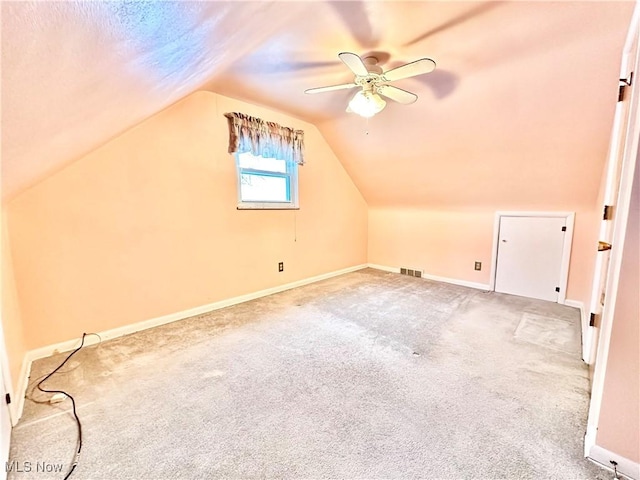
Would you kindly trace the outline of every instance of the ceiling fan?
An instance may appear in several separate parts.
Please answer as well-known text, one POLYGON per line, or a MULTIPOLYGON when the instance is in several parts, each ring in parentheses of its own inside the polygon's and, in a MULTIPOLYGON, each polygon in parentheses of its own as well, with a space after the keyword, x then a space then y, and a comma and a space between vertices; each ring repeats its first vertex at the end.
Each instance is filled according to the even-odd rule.
POLYGON ((309 89, 305 90, 306 95, 357 87, 361 88, 351 100, 346 112, 353 112, 365 117, 371 117, 382 110, 387 103, 382 96, 402 104, 412 104, 419 98, 415 94, 388 84, 394 81, 432 72, 437 65, 432 59, 424 58, 408 63, 384 72, 378 64, 378 59, 374 56, 360 57, 354 53, 348 52, 343 52, 338 55, 340 59, 355 75, 354 81, 350 83, 309 89))

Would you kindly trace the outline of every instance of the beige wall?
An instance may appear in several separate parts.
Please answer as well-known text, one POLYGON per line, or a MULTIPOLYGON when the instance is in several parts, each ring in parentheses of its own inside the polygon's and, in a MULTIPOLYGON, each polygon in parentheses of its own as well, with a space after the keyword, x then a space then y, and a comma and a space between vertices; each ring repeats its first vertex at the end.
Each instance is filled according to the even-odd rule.
POLYGON ((605 377, 603 394, 596 443, 605 449, 623 456, 636 463, 640 463, 640 271, 640 167, 636 165, 635 174, 621 269, 605 377))
POLYGON ((371 208, 369 212, 369 262, 377 264, 396 267, 404 266, 422 269, 428 274, 454 279, 489 284, 495 211, 502 210, 576 211, 567 295, 569 299, 583 301, 587 307, 590 296, 592 274, 597 241, 598 211, 579 210, 573 205, 547 206, 540 208, 529 208, 525 205, 496 204, 494 209, 466 209, 450 210, 395 208, 371 208), (482 261, 482 271, 474 271, 474 261, 482 261))
POLYGON ((475 282, 488 283, 488 270, 490 265, 493 224, 492 212, 477 211, 473 212, 418 209, 389 209, 371 208, 369 214, 369 262, 387 266, 423 269, 428 274, 475 282), (474 271, 474 261, 481 261, 484 269, 480 272, 474 271))
POLYGON ((16 197, 9 205, 9 232, 28 350, 81 336, 83 332, 98 332, 363 263, 367 261, 367 206, 358 190, 314 126, 282 114, 208 92, 197 92, 148 120, 16 197), (236 211, 237 195, 235 165, 227 151, 228 127, 223 112, 238 111, 305 130, 307 164, 299 169, 300 211, 236 211), (279 262, 284 261, 285 273, 276 271, 279 262))
POLYGON ((2 325, 9 368, 12 384, 12 390, 16 392, 20 372, 26 351, 23 333, 23 328, 18 299, 14 279, 13 264, 10 251, 8 232, 6 226, 6 214, 3 208, 2 215, 2 220, 1 255, 0 260, 2 268, 1 272, 2 304, 1 315, 2 313, 2 325))

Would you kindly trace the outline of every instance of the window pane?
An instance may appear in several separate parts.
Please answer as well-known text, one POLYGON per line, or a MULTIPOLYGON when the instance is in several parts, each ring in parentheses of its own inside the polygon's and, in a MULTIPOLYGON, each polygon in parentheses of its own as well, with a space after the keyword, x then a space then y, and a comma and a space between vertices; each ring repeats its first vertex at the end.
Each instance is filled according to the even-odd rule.
POLYGON ((254 156, 249 153, 239 154, 239 166, 242 168, 247 168, 266 171, 282 173, 286 173, 287 171, 286 161, 272 158, 265 158, 258 156, 254 156))
POLYGON ((241 197, 243 202, 289 202, 288 179, 282 176, 266 176, 255 174, 241 173, 241 197))

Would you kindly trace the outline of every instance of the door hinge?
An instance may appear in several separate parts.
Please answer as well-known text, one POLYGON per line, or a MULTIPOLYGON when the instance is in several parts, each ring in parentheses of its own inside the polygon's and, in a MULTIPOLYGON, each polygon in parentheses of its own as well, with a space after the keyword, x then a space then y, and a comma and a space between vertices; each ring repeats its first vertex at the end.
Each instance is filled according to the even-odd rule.
POLYGON ((633 72, 631 72, 628 79, 622 79, 618 80, 623 84, 619 86, 619 89, 618 102, 624 101, 627 89, 627 87, 631 86, 633 81, 633 72))
POLYGON ((589 324, 590 327, 594 327, 596 326, 597 314, 593 313, 590 313, 590 317, 589 324))
POLYGON ((566 226, 562 226, 561 230, 562 232, 566 232, 566 226))
POLYGON ((615 208, 611 205, 605 205, 604 207, 603 216, 603 220, 611 220, 613 217, 613 208, 615 208))
POLYGON ((9 393, 6 393, 5 398, 5 400, 7 404, 11 404, 11 397, 9 393))
POLYGON ((627 89, 627 85, 619 85, 619 91, 618 98, 618 102, 620 102, 624 101, 625 97, 626 89, 627 89))
POLYGON ((555 290, 556 292, 560 292, 560 287, 556 287, 555 290))
POLYGON ((606 242, 600 241, 598 243, 598 251, 604 251, 611 250, 612 246, 612 245, 606 242))

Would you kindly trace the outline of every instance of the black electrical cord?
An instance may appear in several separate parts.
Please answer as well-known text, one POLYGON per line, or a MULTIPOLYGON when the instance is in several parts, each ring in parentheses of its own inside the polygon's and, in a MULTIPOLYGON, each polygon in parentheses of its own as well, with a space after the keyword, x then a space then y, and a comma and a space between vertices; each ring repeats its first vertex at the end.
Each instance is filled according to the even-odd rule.
MULTIPOLYGON (((25 398, 35 403, 42 404, 50 404, 50 396, 45 400, 34 398, 33 392, 34 393, 40 380, 46 377, 49 374, 44 374, 32 380, 29 378, 30 381, 27 387, 27 393, 25 398)), ((56 373, 61 374, 66 374, 71 372, 78 368, 79 364, 64 370, 60 370, 56 373)), ((97 347, 101 346, 102 338, 99 334, 95 333, 87 333, 86 337, 92 336, 96 336, 99 340, 97 344, 97 347)))
POLYGON ((71 475, 75 469, 78 463, 82 446, 82 426, 76 410, 76 404, 74 398, 67 392, 60 390, 50 390, 42 388, 41 385, 64 366, 70 358, 80 350, 84 345, 85 338, 87 334, 83 333, 80 346, 70 353, 64 361, 59 366, 46 376, 37 384, 36 388, 42 392, 55 394, 59 393, 64 395, 71 400, 73 409, 73 414, 77 424, 78 430, 78 441, 77 443, 78 447, 71 466, 63 480, 67 480, 71 475))

